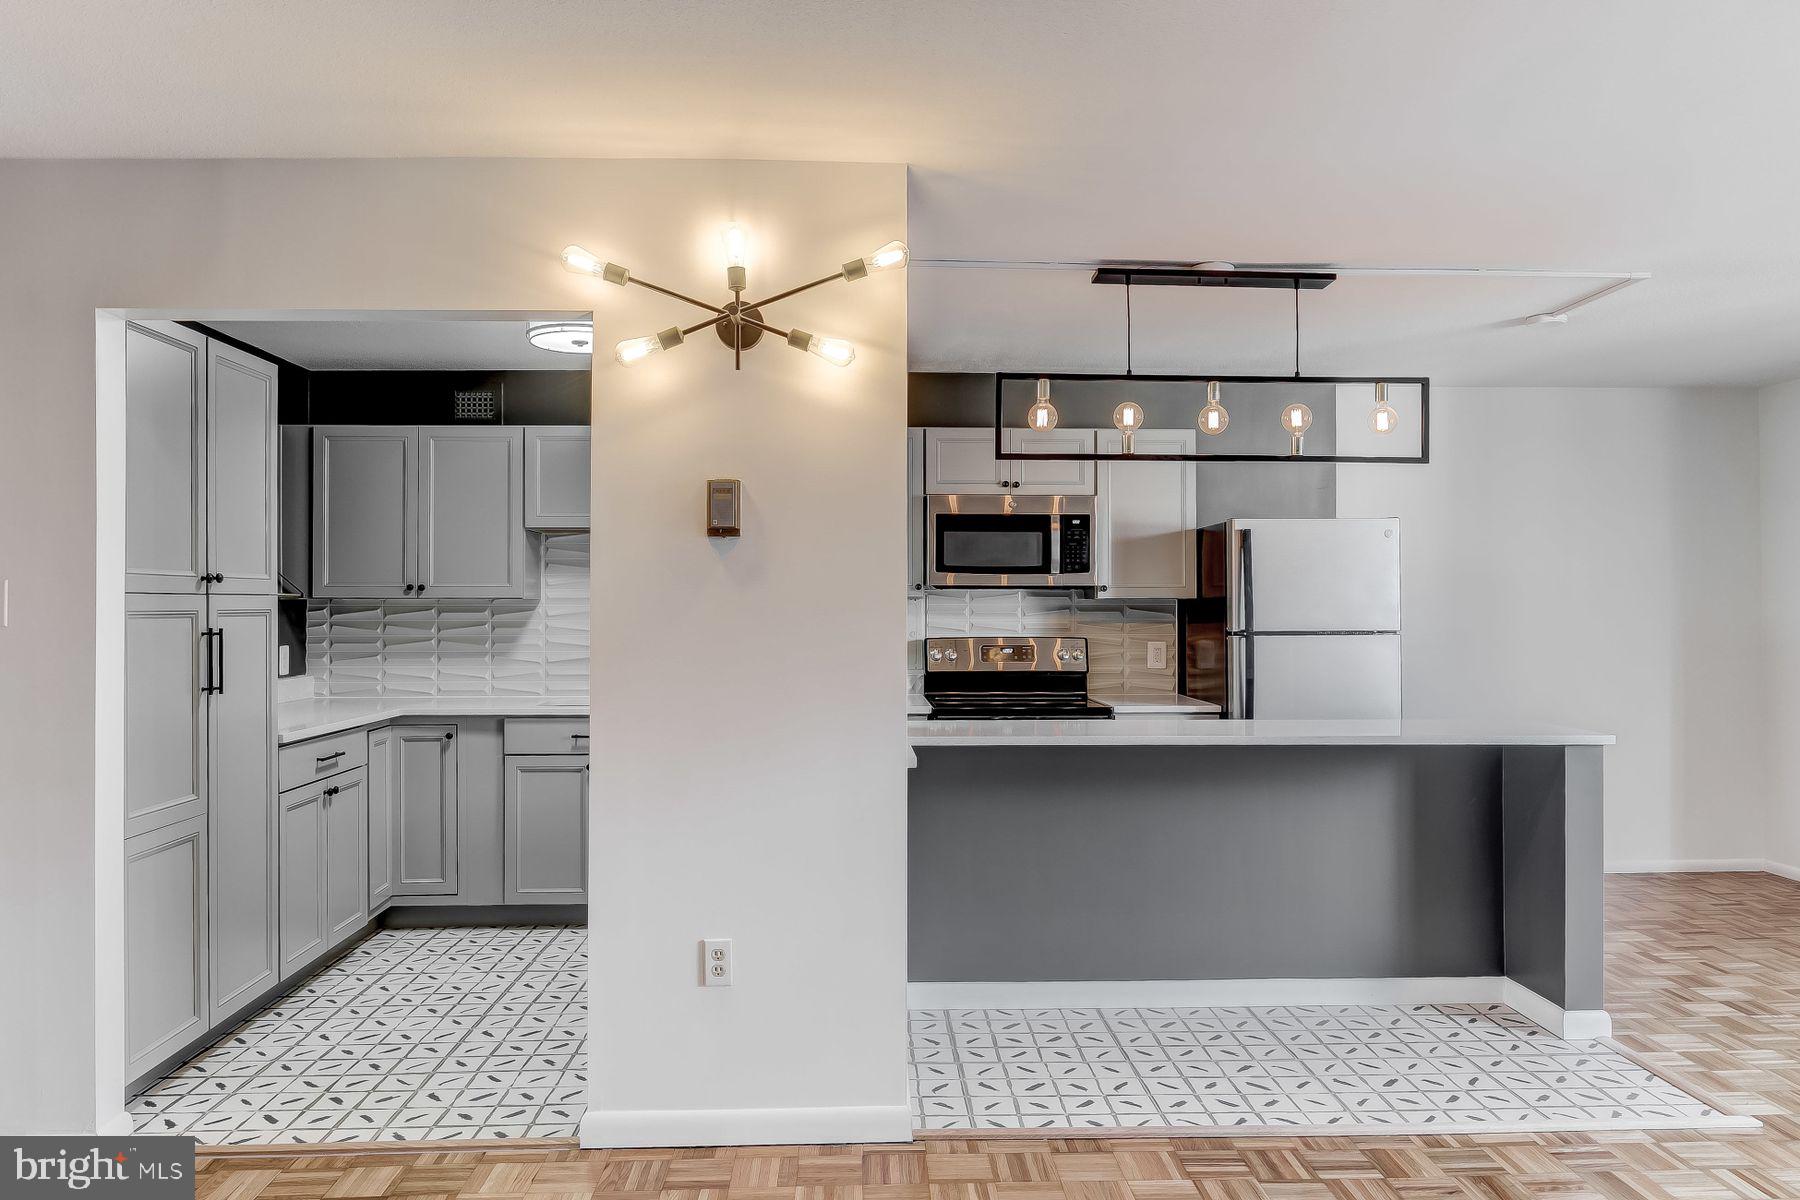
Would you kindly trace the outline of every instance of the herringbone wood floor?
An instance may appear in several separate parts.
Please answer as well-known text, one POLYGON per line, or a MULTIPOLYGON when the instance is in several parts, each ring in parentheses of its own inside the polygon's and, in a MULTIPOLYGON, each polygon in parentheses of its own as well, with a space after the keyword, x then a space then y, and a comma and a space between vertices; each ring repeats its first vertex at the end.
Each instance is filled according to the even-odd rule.
POLYGON ((387 1197, 427 1200, 965 1200, 1506 1200, 1546 1196, 1606 1200, 1737 1200, 1800 1196, 1800 885, 1764 874, 1609 877, 1608 1003, 1620 1042, 1670 1078, 1725 1107, 1761 1117, 1766 1129, 1754 1134, 1645 1133, 1299 1138, 982 1139, 937 1138, 906 1147, 771 1147, 593 1152, 555 1145, 486 1150, 201 1154, 199 1200, 294 1200, 387 1197))

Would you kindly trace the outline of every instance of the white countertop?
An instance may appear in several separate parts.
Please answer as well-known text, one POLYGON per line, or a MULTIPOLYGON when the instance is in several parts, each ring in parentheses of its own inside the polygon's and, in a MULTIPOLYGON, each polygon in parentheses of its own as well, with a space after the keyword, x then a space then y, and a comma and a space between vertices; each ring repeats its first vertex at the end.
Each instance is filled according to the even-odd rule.
POLYGON ((286 744, 355 728, 376 725, 397 718, 420 717, 586 717, 590 714, 588 697, 549 698, 545 697, 389 697, 316 697, 277 704, 276 717, 278 744, 286 744))
POLYGON ((1126 714, 1110 720, 932 721, 910 717, 907 723, 908 742, 914 748, 989 746, 1210 746, 1460 745, 1485 746, 1559 746, 1615 744, 1613 735, 1527 722, 1423 720, 1196 720, 1190 717, 1126 714))

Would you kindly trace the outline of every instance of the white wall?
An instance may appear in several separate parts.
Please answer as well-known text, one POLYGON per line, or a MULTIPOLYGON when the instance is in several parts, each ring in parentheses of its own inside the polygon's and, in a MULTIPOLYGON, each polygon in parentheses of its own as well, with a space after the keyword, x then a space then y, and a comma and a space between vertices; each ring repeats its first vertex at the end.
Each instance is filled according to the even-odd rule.
POLYGON ((1800 379, 1759 393, 1761 471, 1762 667, 1766 728, 1767 858, 1800 877, 1800 472, 1794 463, 1794 448, 1800 445, 1800 379))
POLYGON ((1406 710, 1409 716, 1533 718, 1614 732, 1619 744, 1607 752, 1607 861, 1613 867, 1764 858, 1758 628, 1759 528, 1757 403, 1752 393, 1638 389, 1494 389, 1441 387, 1431 397, 1431 463, 1426 466, 1343 466, 1338 473, 1339 513, 1348 516, 1398 515, 1403 521, 1406 710))
MULTIPOLYGON (((773 344, 733 375, 721 346, 698 343, 634 373, 597 370, 597 512, 619 512, 621 535, 596 560, 596 623, 619 630, 595 655, 598 741, 605 745, 596 820, 594 1024, 627 1015, 633 1023, 596 1039, 591 1061, 596 1107, 613 1110, 734 1108, 755 1102, 816 1111, 819 1121, 790 1123, 791 1140, 813 1141, 833 1114, 851 1113, 863 1137, 905 1131, 903 664, 885 651, 903 636, 904 284, 890 275, 783 304, 779 317, 859 338, 860 359, 846 372, 773 344), (748 536, 729 548, 700 538, 702 478, 734 472, 746 479, 748 536), (739 938, 740 984, 729 992, 699 990, 696 938, 739 938), (775 648, 795 611, 834 651, 775 648), (625 702, 615 683, 653 660, 669 673, 625 702), (841 603, 783 609, 782 600, 831 579, 841 603), (640 618, 654 610, 673 635, 652 642, 640 618), (706 691, 692 664, 706 655, 706 691), (845 644, 881 651, 844 657, 845 644), (857 955, 837 957, 852 932, 857 955)), ((109 653, 96 657, 95 555, 107 549, 112 587, 123 502, 96 510, 96 309, 116 307, 205 316, 264 309, 597 310, 602 344, 687 317, 680 308, 563 272, 555 252, 575 240, 679 289, 718 291, 717 226, 736 216, 759 234, 757 280, 782 285, 829 269, 904 230, 905 171, 898 166, 750 163, 408 160, 402 161, 0 163, 0 515, 0 575, 12 578, 11 624, 0 635, 0 1118, 6 1132, 89 1131, 119 1114, 118 1065, 93 1053, 98 1040, 116 1045, 121 1001, 116 956, 93 954, 119 924, 117 778, 95 788, 95 723, 117 730, 116 668, 117 636, 108 617, 109 653), (97 826, 114 866, 96 876, 97 826)), ((98 482, 117 499, 117 413, 102 415, 110 456, 98 482)))

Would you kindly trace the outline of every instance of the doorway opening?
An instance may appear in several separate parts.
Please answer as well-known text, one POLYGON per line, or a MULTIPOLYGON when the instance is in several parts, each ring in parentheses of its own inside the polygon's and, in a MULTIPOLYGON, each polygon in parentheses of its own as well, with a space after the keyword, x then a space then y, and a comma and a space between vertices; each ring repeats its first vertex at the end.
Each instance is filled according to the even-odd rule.
POLYGON ((100 567, 98 772, 101 842, 98 948, 102 1019, 115 1012, 120 1044, 103 1048, 102 1098, 139 1132, 196 1136, 205 1145, 573 1139, 586 1102, 591 316, 581 313, 103 313, 98 323, 102 530, 100 567))

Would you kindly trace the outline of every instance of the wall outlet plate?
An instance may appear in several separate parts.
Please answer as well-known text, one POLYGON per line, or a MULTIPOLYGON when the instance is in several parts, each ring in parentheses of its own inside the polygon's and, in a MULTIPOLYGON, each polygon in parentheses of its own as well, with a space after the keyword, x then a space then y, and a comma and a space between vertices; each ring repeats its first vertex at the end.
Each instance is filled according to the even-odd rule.
POLYGON ((701 941, 701 984, 706 987, 728 987, 732 985, 732 959, 730 939, 706 939, 701 941))
POLYGON ((1167 643, 1160 641, 1147 642, 1147 667, 1151 669, 1165 669, 1167 665, 1167 643))

